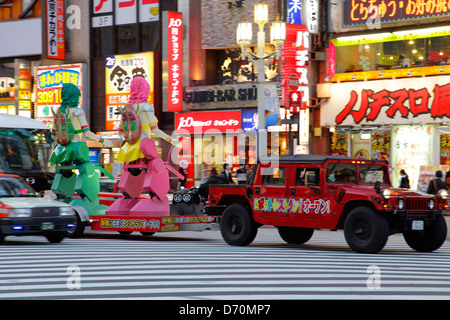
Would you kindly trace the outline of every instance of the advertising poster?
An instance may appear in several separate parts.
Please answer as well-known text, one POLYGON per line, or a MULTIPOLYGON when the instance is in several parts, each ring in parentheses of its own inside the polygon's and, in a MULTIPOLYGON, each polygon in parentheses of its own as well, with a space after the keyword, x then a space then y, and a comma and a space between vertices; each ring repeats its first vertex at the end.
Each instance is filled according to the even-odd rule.
POLYGON ((45 122, 52 122, 53 115, 50 108, 56 109, 61 105, 61 90, 64 84, 71 83, 78 86, 82 94, 80 98, 80 107, 83 103, 83 92, 82 88, 83 84, 83 64, 74 64, 72 65, 46 66, 35 67, 35 92, 36 96, 35 107, 35 111, 36 119, 45 122))
POLYGON ((431 180, 435 179, 435 174, 437 170, 438 170, 442 171, 443 175, 443 180, 445 179, 446 173, 450 170, 450 166, 448 165, 422 165, 424 166, 420 166, 420 171, 417 189, 421 191, 426 193, 427 191, 428 186, 431 180))
POLYGON ((435 125, 394 125, 392 131, 391 147, 393 151, 391 156, 392 160, 393 171, 391 175, 391 182, 394 187, 398 187, 400 182, 400 170, 404 169, 409 177, 411 189, 415 189, 418 185, 420 171, 422 166, 432 164, 432 156, 433 138, 436 134, 435 125))
POLYGON ((154 52, 143 52, 143 53, 109 56, 106 57, 105 79, 106 101, 106 131, 113 131, 118 130, 120 119, 120 115, 116 107, 120 105, 125 105, 128 101, 130 94, 130 84, 134 77, 142 77, 150 84, 150 91, 148 103, 154 104, 154 52))

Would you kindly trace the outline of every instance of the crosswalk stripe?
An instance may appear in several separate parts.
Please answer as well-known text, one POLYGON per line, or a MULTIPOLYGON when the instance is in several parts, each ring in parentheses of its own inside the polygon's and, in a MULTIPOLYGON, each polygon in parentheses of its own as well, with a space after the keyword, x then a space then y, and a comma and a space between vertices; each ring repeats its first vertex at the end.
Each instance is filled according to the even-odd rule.
POLYGON ((109 239, 99 238, 65 239, 61 244, 53 245, 25 244, 0 246, 0 299, 201 299, 421 299, 450 299, 450 243, 445 243, 443 247, 434 253, 420 253, 409 249, 401 236, 391 237, 385 250, 377 255, 357 254, 349 250, 342 233, 336 233, 331 243, 329 236, 319 232, 307 245, 295 246, 262 239, 247 247, 232 247, 219 240, 205 241, 150 239, 135 241, 131 239, 109 239), (367 288, 367 268, 372 265, 380 267, 381 288, 376 289, 367 288), (80 289, 71 289, 67 287, 68 278, 67 267, 75 265, 80 268, 80 289))

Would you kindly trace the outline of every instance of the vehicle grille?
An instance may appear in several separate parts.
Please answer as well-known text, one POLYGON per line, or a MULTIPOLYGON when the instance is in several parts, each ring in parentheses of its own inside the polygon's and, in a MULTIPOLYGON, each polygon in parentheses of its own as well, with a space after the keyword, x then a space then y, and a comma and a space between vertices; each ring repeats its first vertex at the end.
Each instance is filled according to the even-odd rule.
POLYGON ((52 217, 59 216, 60 212, 59 211, 59 207, 41 207, 37 208, 32 208, 32 217, 52 217))
POLYGON ((409 210, 421 211, 425 210, 429 210, 428 205, 428 199, 420 198, 422 199, 407 199, 406 202, 406 209, 409 210))

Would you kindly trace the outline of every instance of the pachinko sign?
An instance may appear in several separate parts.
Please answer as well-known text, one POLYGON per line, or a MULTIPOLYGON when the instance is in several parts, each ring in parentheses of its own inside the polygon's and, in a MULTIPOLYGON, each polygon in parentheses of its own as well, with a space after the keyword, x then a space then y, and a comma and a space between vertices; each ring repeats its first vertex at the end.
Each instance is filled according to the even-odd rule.
POLYGON ((105 78, 106 82, 105 86, 106 94, 106 130, 118 130, 120 119, 120 114, 116 106, 127 104, 130 94, 130 84, 134 77, 142 77, 150 84, 150 91, 148 103, 154 104, 154 52, 144 52, 140 53, 123 55, 107 56, 106 59, 105 78))
POLYGON ((401 124, 438 123, 450 120, 450 76, 445 76, 436 77, 384 80, 365 82, 341 83, 331 84, 331 92, 329 100, 322 105, 321 112, 321 126, 333 125, 378 124, 401 124))
MULTIPOLYGON (((83 64, 73 64, 73 65, 45 66, 35 67, 35 89, 36 99, 35 103, 36 111, 36 118, 43 119, 53 117, 50 108, 56 108, 60 106, 61 102, 61 90, 64 84, 69 83, 76 85, 82 93, 83 64)), ((83 102, 83 93, 80 99, 80 106, 83 102)))

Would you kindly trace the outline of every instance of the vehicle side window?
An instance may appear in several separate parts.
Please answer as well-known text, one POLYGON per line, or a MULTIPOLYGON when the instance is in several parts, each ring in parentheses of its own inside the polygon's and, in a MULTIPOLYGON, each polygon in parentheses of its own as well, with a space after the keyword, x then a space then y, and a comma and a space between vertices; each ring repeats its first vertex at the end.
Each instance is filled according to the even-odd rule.
POLYGON ((357 183, 356 165, 350 164, 340 164, 332 163, 327 165, 327 183, 357 183))
POLYGON ((286 177, 286 168, 284 167, 264 167, 266 168, 262 168, 262 184, 271 185, 285 185, 286 177))
POLYGON ((295 185, 300 186, 304 186, 309 187, 314 186, 318 186, 320 183, 319 176, 320 178, 319 172, 319 168, 296 168, 295 177, 295 185))

